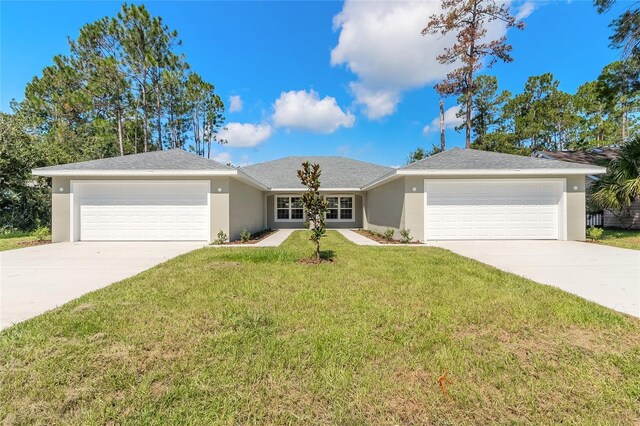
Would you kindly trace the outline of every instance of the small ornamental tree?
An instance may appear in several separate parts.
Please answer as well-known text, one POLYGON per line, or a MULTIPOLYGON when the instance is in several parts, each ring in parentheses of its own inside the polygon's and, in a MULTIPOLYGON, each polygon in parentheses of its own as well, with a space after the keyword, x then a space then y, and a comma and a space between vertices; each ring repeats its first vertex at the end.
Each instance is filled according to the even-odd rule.
POLYGON ((320 253, 320 241, 325 232, 325 215, 328 209, 326 200, 319 193, 321 171, 319 164, 312 164, 307 161, 302 164, 302 169, 298 170, 297 174, 301 182, 307 189, 302 198, 302 202, 307 218, 311 232, 310 240, 316 244, 316 261, 320 262, 321 258, 320 253))

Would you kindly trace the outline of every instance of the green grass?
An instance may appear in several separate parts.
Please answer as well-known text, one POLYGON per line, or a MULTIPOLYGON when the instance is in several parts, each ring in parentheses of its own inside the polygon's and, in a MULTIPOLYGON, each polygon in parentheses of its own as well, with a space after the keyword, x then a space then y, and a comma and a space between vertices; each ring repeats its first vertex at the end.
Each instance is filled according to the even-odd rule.
POLYGON ((49 313, 9 328, 0 334, 0 416, 6 423, 31 424, 232 424, 485 424, 489 423, 532 424, 633 424, 640 420, 640 321, 550 287, 540 285, 441 249, 422 247, 358 247, 329 231, 322 248, 334 256, 334 262, 308 266, 297 262, 314 251, 304 232, 296 232, 279 248, 205 248, 176 258, 136 276, 90 294, 49 313), (450 382, 445 397, 437 380, 446 369, 450 382))
POLYGON ((4 234, 0 234, 0 251, 12 250, 25 247, 28 243, 37 241, 36 239, 31 233, 27 232, 15 231, 17 232, 13 232, 4 234))
POLYGON ((623 248, 640 250, 640 230, 617 230, 609 229, 604 231, 602 238, 596 242, 612 246, 623 248))

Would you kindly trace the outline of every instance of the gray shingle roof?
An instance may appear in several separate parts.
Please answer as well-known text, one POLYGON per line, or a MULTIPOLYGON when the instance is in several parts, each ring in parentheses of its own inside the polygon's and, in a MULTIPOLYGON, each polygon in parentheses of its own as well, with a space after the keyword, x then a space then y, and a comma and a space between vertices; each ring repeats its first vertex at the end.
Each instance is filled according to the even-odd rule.
POLYGON ((392 168, 337 156, 293 156, 239 168, 246 174, 271 188, 303 188, 297 176, 297 170, 301 168, 301 164, 306 161, 320 164, 321 170, 321 188, 360 188, 367 183, 394 171, 392 168))
POLYGON ((156 151, 81 162, 65 164, 35 169, 38 172, 63 171, 91 171, 98 170, 102 171, 131 170, 183 170, 187 171, 210 170, 235 170, 231 167, 216 161, 200 157, 196 155, 185 151, 181 149, 172 149, 170 150, 156 151))
POLYGON ((562 161, 485 151, 470 149, 466 149, 454 148, 413 163, 403 167, 399 170, 503 170, 526 169, 584 169, 586 165, 562 161))

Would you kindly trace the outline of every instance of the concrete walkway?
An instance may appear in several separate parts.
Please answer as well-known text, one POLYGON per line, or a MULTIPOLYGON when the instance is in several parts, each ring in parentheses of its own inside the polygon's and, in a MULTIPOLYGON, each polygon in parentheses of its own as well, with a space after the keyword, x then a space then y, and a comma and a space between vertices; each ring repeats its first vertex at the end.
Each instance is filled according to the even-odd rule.
POLYGON ((352 230, 344 229, 335 229, 348 240, 358 245, 365 246, 381 246, 383 245, 352 230))
POLYGON ((621 312, 640 317, 640 251, 612 247, 603 245, 570 241, 442 241, 428 243, 428 245, 444 248, 459 254, 544 284, 548 284, 621 312))
POLYGON ((296 229, 281 229, 265 238, 252 246, 259 247, 277 247, 281 245, 296 229))
POLYGON ((205 246, 203 242, 76 242, 74 243, 58 243, 7 251, 0 253, 0 329, 36 316, 90 292, 107 286, 115 282, 132 276, 176 256, 205 246))

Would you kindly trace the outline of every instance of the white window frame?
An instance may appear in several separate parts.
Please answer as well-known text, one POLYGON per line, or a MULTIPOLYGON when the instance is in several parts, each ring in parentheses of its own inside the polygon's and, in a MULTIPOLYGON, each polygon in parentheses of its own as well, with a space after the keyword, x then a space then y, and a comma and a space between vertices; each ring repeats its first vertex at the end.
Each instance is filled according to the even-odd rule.
MULTIPOLYGON (((325 217, 325 222, 355 222, 356 218, 355 195, 353 194, 324 194, 325 201, 328 198, 338 198, 338 219, 330 219, 325 217), (340 219, 342 207, 341 209, 340 200, 342 198, 351 198, 351 206, 350 210, 352 211, 352 215, 351 219, 340 219)), ((344 210, 349 210, 348 208, 344 208, 344 210)))
MULTIPOLYGON (((283 222, 298 223, 302 223, 306 221, 306 213, 303 208, 303 219, 291 219, 291 210, 293 209, 291 199, 293 197, 298 198, 302 198, 302 194, 279 194, 274 196, 274 210, 273 214, 274 216, 274 222, 283 222), (278 219, 278 198, 289 198, 289 205, 288 209, 289 213, 289 219, 278 219)), ((284 210, 283 208, 279 210, 284 210)))

